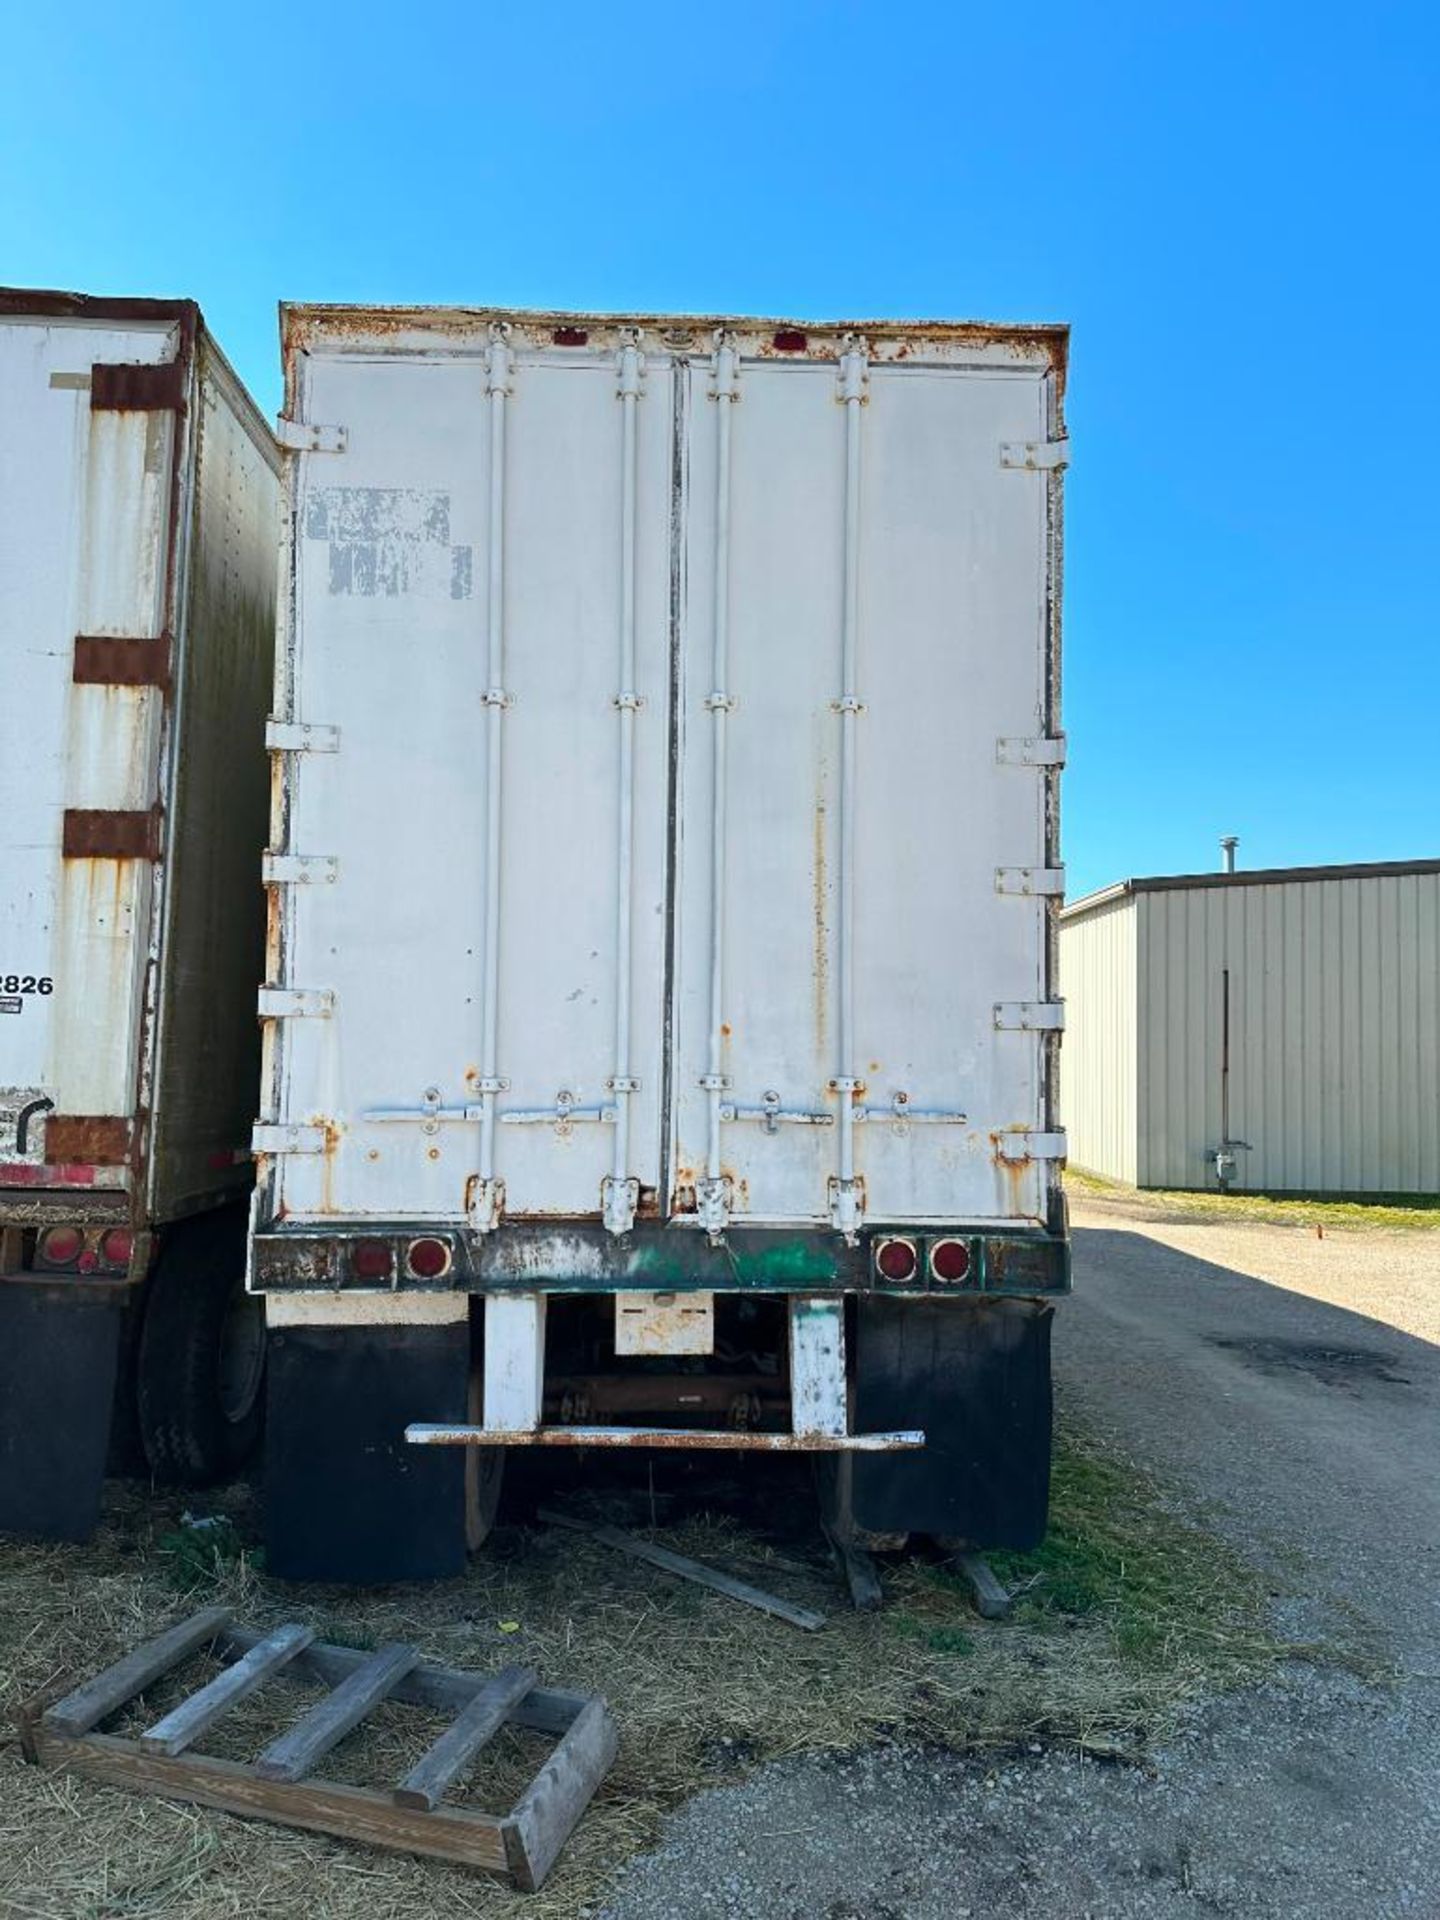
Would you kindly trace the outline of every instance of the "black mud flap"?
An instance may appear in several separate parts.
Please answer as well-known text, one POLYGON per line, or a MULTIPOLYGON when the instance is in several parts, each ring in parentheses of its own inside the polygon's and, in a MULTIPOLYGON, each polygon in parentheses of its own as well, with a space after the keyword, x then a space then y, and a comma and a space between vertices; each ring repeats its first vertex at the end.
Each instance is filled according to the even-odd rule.
POLYGON ((912 1453, 850 1455, 850 1500, 855 1528, 879 1535, 925 1534, 961 1542, 977 1549, 1033 1549, 1044 1536, 1048 1510, 1052 1420, 1049 1305, 1021 1299, 982 1301, 860 1297, 854 1329, 854 1429, 860 1432, 919 1427, 928 1435, 925 1449, 912 1453))
POLYGON ((264 1477, 267 1571, 286 1579, 369 1585, 453 1576, 465 1567, 464 1449, 408 1446, 403 1435, 413 1421, 466 1422, 469 1368, 469 1328, 462 1324, 438 1326, 288 1326, 270 1331, 264 1477))
POLYGON ((87 1539, 97 1523, 111 1433, 120 1340, 130 1294, 128 1287, 9 1279, 0 1285, 0 1529, 36 1537, 77 1542, 87 1539))

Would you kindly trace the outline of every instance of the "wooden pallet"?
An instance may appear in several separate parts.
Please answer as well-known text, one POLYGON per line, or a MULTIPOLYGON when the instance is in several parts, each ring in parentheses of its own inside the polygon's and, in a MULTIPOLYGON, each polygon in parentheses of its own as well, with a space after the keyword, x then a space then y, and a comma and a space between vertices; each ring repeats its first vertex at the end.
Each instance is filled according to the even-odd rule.
POLYGON ((205 1609, 143 1645, 51 1705, 36 1702, 20 1716, 25 1757, 46 1768, 65 1769, 125 1788, 314 1830, 370 1845, 433 1856, 499 1874, 525 1892, 539 1888, 615 1756, 616 1729, 602 1698, 538 1686, 533 1670, 516 1666, 489 1677, 434 1665, 405 1644, 391 1644, 371 1654, 316 1641, 312 1630, 296 1623, 262 1634, 234 1625, 230 1608, 205 1609), (319 1761, 385 1699, 445 1711, 455 1717, 404 1780, 389 1791, 354 1787, 310 1777, 319 1761), (494 1815, 444 1801, 444 1796, 495 1732, 506 1723, 558 1736, 558 1743, 509 1814, 494 1815), (329 1691, 252 1762, 241 1764, 189 1750, 233 1706, 271 1680, 321 1682, 329 1691), (220 1673, 134 1739, 96 1732, 100 1724, 173 1667, 208 1646, 227 1664, 220 1673))

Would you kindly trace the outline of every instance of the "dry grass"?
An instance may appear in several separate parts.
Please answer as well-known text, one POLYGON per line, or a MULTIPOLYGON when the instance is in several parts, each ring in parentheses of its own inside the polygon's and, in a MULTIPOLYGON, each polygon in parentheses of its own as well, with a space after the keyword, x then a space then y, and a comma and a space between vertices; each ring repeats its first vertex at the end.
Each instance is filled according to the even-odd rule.
MULTIPOLYGON (((234 1487, 206 1503, 234 1523, 215 1556, 159 1548, 178 1529, 180 1502, 126 1485, 110 1490, 104 1527, 90 1546, 0 1546, 0 1711, 102 1665, 194 1605, 225 1599, 249 1625, 307 1619, 327 1637, 365 1646, 405 1637, 442 1662, 481 1669, 528 1661, 552 1684, 604 1692, 621 1726, 620 1758, 543 1892, 525 1899, 476 1874, 140 1797, 24 1767, 12 1738, 0 1753, 0 1912, 17 1920, 281 1920, 395 1920, 416 1914, 569 1920, 594 1905, 624 1858, 652 1841, 668 1807, 764 1758, 855 1749, 883 1739, 978 1749, 1028 1740, 1141 1743, 1201 1694, 1257 1676, 1276 1658, 1256 1580, 1213 1540, 1189 1526, 1125 1464, 1070 1445, 1059 1456, 1052 1537, 1038 1555, 996 1561, 1025 1595, 1012 1623, 980 1622, 955 1574, 940 1560, 898 1560, 886 1568, 887 1610, 867 1617, 849 1611, 814 1529, 806 1482, 784 1464, 697 1496, 694 1476, 665 1542, 831 1614, 826 1629, 810 1635, 571 1535, 533 1527, 504 1527, 461 1580, 372 1591, 289 1587, 267 1580, 243 1545, 259 1533, 254 1492, 234 1487)), ((437 1729, 425 1714, 391 1706, 326 1762, 325 1775, 382 1785, 396 1780, 437 1729)), ((206 1750, 250 1758, 306 1697, 272 1687, 206 1740, 206 1750)), ((506 1735, 464 1792, 469 1803, 502 1810, 544 1750, 532 1736, 506 1735)), ((149 1695, 129 1724, 148 1723, 204 1675, 202 1660, 149 1695)), ((635 1526, 649 1519, 642 1496, 613 1485, 590 1509, 635 1526)))

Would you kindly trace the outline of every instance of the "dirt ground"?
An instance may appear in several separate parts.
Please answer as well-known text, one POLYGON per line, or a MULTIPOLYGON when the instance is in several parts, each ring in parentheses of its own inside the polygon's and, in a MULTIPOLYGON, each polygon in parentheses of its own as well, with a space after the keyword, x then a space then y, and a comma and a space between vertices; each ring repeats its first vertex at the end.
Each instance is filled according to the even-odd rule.
POLYGON ((1209 1524, 1267 1574, 1278 1631, 1329 1643, 1334 1657, 1286 1663, 1269 1682, 1199 1707, 1138 1766, 1104 1766, 1062 1751, 1025 1752, 999 1764, 913 1751, 873 1751, 853 1761, 779 1766, 693 1802, 671 1822, 661 1849, 634 1865, 604 1912, 605 1920, 657 1920, 681 1912, 787 1920, 953 1920, 965 1916, 1088 1916, 1090 1920, 1188 1920, 1215 1913, 1255 1920, 1435 1920, 1440 1914, 1440 1331, 1440 1235, 1157 1222, 1145 1206, 1114 1198, 1076 1206, 1076 1292, 1057 1325, 1057 1371, 1064 1404, 1201 1501, 1209 1524))
POLYGON ((1375 1233, 1328 1223, 1326 1206, 1316 1207, 1314 1221, 1300 1219, 1293 1225, 1272 1225, 1219 1218, 1189 1220, 1171 1213, 1147 1195, 1071 1194, 1072 1220, 1090 1234, 1108 1227, 1136 1233, 1172 1251, 1366 1318, 1431 1344, 1440 1343, 1440 1212, 1429 1227, 1375 1233))

